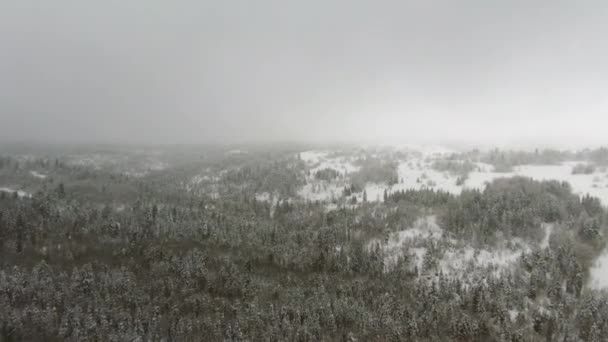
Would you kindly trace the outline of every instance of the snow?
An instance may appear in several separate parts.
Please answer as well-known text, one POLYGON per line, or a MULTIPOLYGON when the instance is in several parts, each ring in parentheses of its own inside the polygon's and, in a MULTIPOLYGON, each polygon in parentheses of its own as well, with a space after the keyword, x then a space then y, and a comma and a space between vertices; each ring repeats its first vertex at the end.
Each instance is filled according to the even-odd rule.
POLYGON ((465 184, 467 187, 478 188, 482 188, 485 183, 501 177, 526 176, 539 181, 550 180, 564 181, 570 184, 574 193, 581 195, 589 194, 600 199, 604 205, 608 205, 608 179, 605 177, 598 177, 598 174, 582 174, 572 175, 572 169, 576 164, 580 164, 581 162, 572 161, 563 163, 559 165, 524 165, 516 167, 513 172, 504 173, 484 172, 472 172, 465 184))
MULTIPOLYGON (((549 180, 565 181, 571 185, 573 192, 581 196, 587 194, 599 198, 604 205, 608 205, 608 174, 597 172, 593 174, 572 174, 572 168, 582 162, 578 161, 565 162, 557 165, 522 165, 514 168, 512 172, 493 172, 493 165, 477 162, 475 171, 470 172, 463 184, 457 185, 457 176, 449 173, 437 171, 432 168, 432 162, 454 151, 443 148, 435 148, 407 145, 401 147, 423 153, 422 157, 410 158, 406 160, 400 160, 398 166, 398 183, 391 186, 384 183, 368 183, 365 187, 368 202, 382 201, 385 189, 390 193, 395 191, 428 189, 441 190, 458 196, 465 189, 474 189, 483 190, 487 184, 498 178, 508 178, 516 176, 529 177, 538 181, 549 180)), ((353 164, 355 156, 336 155, 328 151, 305 151, 300 153, 300 158, 308 165, 311 172, 307 180, 308 184, 300 190, 300 196, 307 200, 326 201, 341 197, 342 189, 348 182, 348 174, 360 169, 353 164), (334 169, 343 175, 336 180, 329 183, 319 181, 313 177, 316 172, 326 168, 334 169)), ((362 202, 363 193, 357 193, 358 204, 362 202)))
POLYGON ((325 158, 328 154, 328 152, 320 151, 303 151, 305 152, 300 152, 300 159, 305 162, 311 164, 315 164, 319 162, 320 160, 325 158))
POLYGON ((417 220, 412 227, 392 234, 389 240, 389 248, 400 247, 405 241, 417 238, 441 238, 443 235, 443 230, 437 225, 436 216, 432 215, 417 220))
POLYGON ((279 196, 276 194, 272 194, 268 192, 263 192, 261 193, 256 193, 255 196, 256 200, 260 202, 265 202, 270 204, 270 217, 273 217, 276 207, 279 201, 279 196))
MULTIPOLYGON (((431 215, 416 220, 412 226, 400 231, 391 233, 386 241, 382 241, 379 239, 372 239, 368 244, 368 249, 372 249, 376 246, 380 246, 385 256, 384 262, 387 267, 396 263, 399 257, 403 256, 403 245, 407 242, 417 239, 440 239, 443 235, 442 229, 437 225, 435 216, 431 215)), ((417 264, 421 264, 424 256, 426 252, 426 248, 408 248, 409 255, 415 256, 417 264)))
POLYGON ((152 160, 154 161, 149 161, 147 165, 147 168, 152 171, 161 171, 166 169, 169 165, 170 164, 156 160, 152 160))
POLYGON ((123 173, 125 174, 124 175, 131 177, 140 178, 145 177, 148 173, 149 172, 141 171, 127 171, 123 173))
POLYGON ((200 174, 195 176, 190 180, 191 185, 197 185, 205 181, 212 181, 217 180, 217 176, 216 178, 213 178, 206 174, 200 174))
MULTIPOLYGON (((580 162, 566 162, 560 165, 524 165, 516 167, 513 172, 501 173, 486 171, 492 169, 491 165, 477 163, 478 171, 472 171, 462 186, 457 186, 455 176, 433 170, 429 164, 419 159, 413 159, 399 164, 399 178, 404 182, 395 185, 390 190, 401 190, 431 188, 448 192, 457 195, 464 189, 476 189, 483 190, 487 184, 498 178, 508 178, 516 176, 529 177, 537 181, 550 180, 565 181, 571 185, 573 192, 581 196, 587 194, 599 198, 604 205, 608 205, 608 177, 600 177, 596 174, 572 174, 572 167, 580 162)), ((368 199, 371 198, 368 193, 368 199)))
POLYGON ((415 248, 410 248, 409 251, 409 255, 414 258, 416 267, 420 270, 422 269, 423 265, 424 258, 427 252, 427 249, 423 247, 417 247, 415 248))
POLYGON ((255 197, 257 201, 264 202, 270 202, 271 198, 271 194, 268 192, 264 192, 262 193, 256 193, 255 197))
POLYGON ((306 151, 300 153, 300 158, 311 167, 310 172, 312 178, 317 171, 329 168, 339 172, 343 174, 358 171, 360 168, 352 163, 353 159, 343 156, 336 157, 330 156, 328 152, 314 151, 306 151))
MULTIPOLYGON (((346 174, 357 171, 359 168, 352 163, 352 158, 341 156, 330 156, 329 152, 321 151, 305 151, 300 153, 300 159, 306 163, 309 168, 310 173, 307 177, 307 184, 302 187, 298 192, 299 196, 305 200, 314 201, 331 201, 342 197, 343 190, 347 183, 345 177, 346 174), (328 181, 316 179, 315 174, 319 171, 325 169, 333 169, 339 173, 338 177, 332 181, 328 181)), ((361 193, 358 197, 362 197, 361 193)))
POLYGON ((491 250, 483 249, 476 249, 446 236, 443 231, 437 224, 436 216, 432 215, 417 219, 412 226, 400 231, 391 233, 386 240, 372 239, 368 244, 369 251, 379 245, 384 254, 385 270, 394 265, 406 252, 412 259, 412 264, 417 266, 420 271, 428 248, 422 247, 429 239, 445 245, 443 255, 437 255, 438 268, 444 275, 458 277, 462 277, 477 270, 490 269, 494 276, 498 276, 517 262, 522 255, 531 252, 530 246, 521 239, 515 238, 491 250), (506 247, 511 244, 511 248, 506 247))
POLYGON ((313 201, 323 201, 341 198, 345 184, 341 184, 329 183, 323 181, 321 182, 309 183, 303 186, 298 192, 299 196, 306 200, 313 201))
POLYGON ((508 310, 509 316, 511 321, 514 322, 515 322, 519 314, 519 311, 517 310, 508 310))
POLYGON ((31 197, 31 194, 21 190, 14 190, 10 188, 6 187, 0 187, 0 192, 2 192, 11 193, 11 194, 16 192, 19 197, 31 197))
POLYGON ((443 273, 447 275, 461 275, 465 273, 469 264, 478 269, 489 268, 494 270, 494 275, 499 276, 501 271, 511 266, 524 254, 531 251, 527 246, 523 246, 514 250, 503 248, 498 248, 491 251, 484 249, 475 249, 471 247, 467 247, 462 249, 445 251, 443 257, 439 262, 440 267, 443 273))
MULTIPOLYGON (((366 196, 368 202, 379 202, 383 200, 384 192, 388 187, 386 184, 381 184, 367 183, 365 189, 366 196)), ((363 197, 363 193, 361 193, 357 195, 358 199, 358 201, 362 201, 363 197)))
POLYGON ((43 174, 33 170, 34 171, 30 171, 30 174, 34 177, 36 178, 43 179, 47 178, 47 175, 43 174))
POLYGON ((231 150, 230 150, 225 154, 232 155, 247 154, 247 151, 242 150, 238 149, 233 149, 231 150))
POLYGON ((542 249, 546 249, 549 245, 549 240, 554 228, 554 225, 552 224, 543 223, 543 228, 545 232, 545 234, 542 241, 541 242, 540 246, 542 249))
POLYGON ((399 150, 409 150, 413 151, 418 152, 425 156, 438 156, 451 154, 456 152, 453 150, 440 145, 431 145, 409 144, 398 144, 394 147, 399 150))
POLYGON ((400 190, 417 189, 415 190, 432 188, 438 190, 440 189, 455 194, 459 194, 463 188, 456 185, 456 177, 443 172, 439 172, 433 169, 429 163, 421 159, 412 159, 400 163, 398 169, 399 183, 394 185, 390 190, 393 191, 400 190))
POLYGON ((599 290, 601 289, 608 288, 608 249, 597 259, 593 265, 590 270, 590 281, 589 286, 593 289, 599 290))

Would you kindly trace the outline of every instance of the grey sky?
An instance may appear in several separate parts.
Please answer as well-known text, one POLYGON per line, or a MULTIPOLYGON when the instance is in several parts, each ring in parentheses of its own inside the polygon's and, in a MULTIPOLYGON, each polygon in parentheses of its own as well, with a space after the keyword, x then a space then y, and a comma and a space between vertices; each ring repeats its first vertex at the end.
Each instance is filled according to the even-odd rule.
POLYGON ((152 0, 50 1, 7 0, 0 3, 0 130, 0 140, 102 141, 171 143, 176 142, 298 140, 322 141, 327 140, 424 140, 535 141, 608 143, 606 128, 608 113, 608 4, 604 1, 318 1, 156 1, 152 0))

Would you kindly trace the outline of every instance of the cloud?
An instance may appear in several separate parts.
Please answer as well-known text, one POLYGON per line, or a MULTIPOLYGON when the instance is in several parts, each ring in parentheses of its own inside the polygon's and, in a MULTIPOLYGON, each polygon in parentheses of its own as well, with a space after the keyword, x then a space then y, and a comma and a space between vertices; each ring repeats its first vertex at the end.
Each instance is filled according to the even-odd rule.
POLYGON ((0 136, 5 140, 97 141, 175 143, 183 142, 298 141, 443 140, 513 141, 524 140, 553 141, 565 136, 574 141, 602 141, 604 117, 608 108, 603 92, 608 86, 606 33, 608 5, 601 2, 574 3, 563 1, 542 2, 432 1, 367 2, 357 1, 187 1, 176 3, 137 0, 90 3, 64 0, 46 3, 25 0, 1 5, 0 18, 0 136))

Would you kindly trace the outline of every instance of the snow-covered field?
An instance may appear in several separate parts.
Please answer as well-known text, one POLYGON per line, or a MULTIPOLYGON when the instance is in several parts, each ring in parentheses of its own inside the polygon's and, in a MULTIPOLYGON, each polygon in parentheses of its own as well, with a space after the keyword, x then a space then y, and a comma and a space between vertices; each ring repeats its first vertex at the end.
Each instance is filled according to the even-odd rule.
POLYGON ((345 186, 349 184, 345 178, 348 174, 357 171, 359 168, 353 164, 351 158, 336 156, 332 156, 329 152, 321 151, 306 151, 300 153, 300 159, 308 165, 310 173, 307 177, 307 184, 302 187, 297 193, 301 198, 312 201, 332 201, 341 197, 345 186), (331 182, 315 179, 315 175, 319 170, 330 169, 339 172, 339 177, 335 180, 331 182))
MULTIPOLYGON (((431 166, 434 158, 439 158, 450 150, 434 148, 418 150, 419 156, 399 161, 398 172, 399 182, 392 186, 385 184, 367 184, 365 188, 367 200, 371 202, 382 200, 384 191, 388 192, 412 189, 429 189, 442 190, 456 195, 461 193, 463 189, 476 189, 483 190, 487 184, 498 178, 507 178, 517 176, 529 177, 536 180, 553 180, 569 182, 574 192, 581 195, 589 194, 600 199, 604 204, 608 206, 608 173, 599 171, 592 174, 572 174, 572 168, 581 162, 574 161, 563 163, 559 165, 524 165, 515 167, 513 171, 505 173, 493 172, 492 166, 484 163, 475 163, 476 168, 461 185, 457 185, 457 176, 449 173, 436 171, 431 166)), ((353 164, 353 159, 345 156, 335 156, 331 153, 326 151, 307 151, 300 153, 300 157, 311 169, 311 175, 308 179, 308 184, 300 192, 301 197, 308 200, 323 201, 331 201, 341 194, 338 190, 348 184, 348 174, 356 171, 360 168, 353 164), (319 183, 314 178, 314 172, 327 168, 333 169, 345 176, 330 184, 323 184, 319 187, 319 183)), ((356 198, 361 202, 363 194, 358 193, 356 198)))
POLYGON ((19 197, 31 197, 31 194, 28 193, 22 190, 16 190, 6 187, 0 187, 0 192, 3 192, 12 194, 16 192, 19 197))
MULTIPOLYGON (((368 244, 368 249, 372 249, 379 246, 382 250, 384 254, 385 267, 389 267, 397 262, 397 261, 404 253, 403 245, 407 242, 411 242, 415 240, 434 239, 440 239, 443 235, 443 231, 437 224, 435 216, 429 216, 415 220, 413 226, 397 232, 391 233, 385 241, 378 239, 372 239, 368 244)), ((417 259, 421 259, 426 252, 426 248, 410 248, 409 251, 417 259)), ((416 263, 420 264, 422 260, 417 260, 416 263)))
POLYGON ((307 200, 314 201, 331 201, 338 198, 342 196, 343 189, 346 183, 339 183, 339 184, 323 182, 314 182, 316 183, 309 182, 298 191, 298 195, 303 198, 307 200))
POLYGON ((359 170, 359 167, 354 165, 352 158, 348 158, 343 156, 332 156, 329 152, 317 151, 308 151, 300 153, 300 158, 310 166, 313 166, 310 170, 312 177, 318 171, 329 168, 337 171, 342 174, 347 174, 359 170))
POLYGON ((522 241, 514 240, 515 248, 511 249, 503 247, 491 250, 481 249, 475 249, 471 247, 456 249, 452 249, 445 251, 443 256, 439 262, 441 271, 446 275, 455 275, 459 276, 468 272, 472 272, 477 269, 491 269, 495 276, 499 276, 502 271, 507 269, 516 262, 523 255, 531 251, 530 247, 522 241))
MULTIPOLYGON (((458 241, 446 236, 441 228, 437 224, 435 216, 428 216, 417 220, 412 227, 390 234, 386 240, 374 239, 368 243, 368 249, 379 248, 383 251, 385 268, 390 269, 401 257, 408 256, 411 265, 422 271, 427 257, 428 250, 425 246, 429 241, 440 242, 447 246, 443 250, 442 255, 435 255, 437 270, 447 276, 462 277, 468 274, 472 274, 477 271, 488 270, 498 277, 502 272, 511 268, 519 259, 523 255, 531 252, 532 248, 525 242, 516 238, 492 250, 482 249, 475 249, 469 246, 462 245, 458 241)), ((546 240, 548 240, 553 227, 545 224, 546 240)), ((545 243, 543 239, 541 246, 545 243)))
POLYGON ((590 270, 590 276, 589 287, 593 289, 603 289, 608 288, 608 249, 597 259, 593 265, 590 270))
POLYGON ((604 172, 596 172, 592 174, 572 174, 572 168, 581 162, 566 162, 559 165, 523 165, 515 168, 513 172, 507 173, 481 172, 472 172, 464 186, 476 188, 482 188, 486 182, 490 182, 494 179, 502 177, 524 176, 537 180, 554 180, 567 182, 571 185, 574 192, 580 195, 588 194, 600 199, 604 205, 608 205, 608 174, 604 172))
POLYGON ((40 179, 46 179, 47 177, 47 175, 40 173, 36 171, 30 171, 30 174, 34 177, 40 179))
POLYGON ((483 190, 487 184, 498 178, 507 178, 517 176, 529 177, 536 180, 553 180, 569 182, 574 192, 581 195, 589 194, 600 199, 604 204, 608 206, 608 174, 604 173, 584 174, 572 174, 572 168, 579 162, 567 162, 560 165, 523 165, 515 168, 513 172, 505 173, 492 172, 492 166, 481 163, 476 163, 479 171, 473 171, 461 186, 456 185, 457 177, 431 169, 430 165, 420 160, 414 160, 407 162, 402 162, 399 167, 399 176, 404 182, 395 185, 389 190, 400 190, 430 188, 446 191, 457 195, 464 189, 476 189, 483 190))

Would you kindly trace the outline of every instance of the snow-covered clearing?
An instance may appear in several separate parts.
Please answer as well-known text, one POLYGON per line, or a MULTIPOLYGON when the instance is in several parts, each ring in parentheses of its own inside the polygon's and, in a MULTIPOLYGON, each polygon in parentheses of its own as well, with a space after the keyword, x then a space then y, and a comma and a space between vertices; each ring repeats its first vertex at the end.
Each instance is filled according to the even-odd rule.
POLYGON ((445 247, 440 255, 434 255, 437 270, 448 276, 461 277, 467 274, 471 274, 481 270, 489 270, 494 276, 498 276, 517 262, 522 255, 531 252, 530 246, 520 239, 512 239, 509 244, 505 243, 491 250, 483 249, 476 249, 459 242, 446 236, 443 231, 437 224, 435 216, 427 216, 416 221, 412 227, 390 234, 386 240, 374 239, 368 243, 368 249, 380 248, 383 252, 385 269, 390 269, 401 257, 408 256, 410 265, 415 266, 422 271, 428 251, 424 244, 430 240, 443 243, 445 247))
POLYGON ((315 164, 320 162, 321 160, 326 158, 328 154, 328 152, 320 151, 303 151, 305 152, 300 152, 300 159, 305 162, 309 164, 315 164))
POLYGON ((306 163, 310 168, 310 173, 313 178, 316 172, 325 169, 332 169, 342 174, 352 173, 360 169, 359 167, 354 165, 352 159, 344 156, 335 156, 327 152, 317 151, 306 151, 300 153, 300 159, 306 163))
POLYGON ((516 249, 510 249, 502 247, 490 250, 482 249, 475 249, 471 247, 467 247, 462 249, 450 249, 445 251, 443 257, 439 262, 439 267, 445 275, 461 275, 477 269, 490 268, 495 276, 499 276, 502 271, 508 268, 516 262, 522 255, 531 251, 529 247, 524 242, 517 242, 516 249))
MULTIPOLYGON (((383 241, 380 239, 372 239, 368 244, 368 249, 370 250, 379 246, 382 250, 384 254, 384 258, 385 266, 388 267, 396 263, 399 257, 403 256, 403 245, 407 242, 412 242, 417 239, 440 239, 443 235, 442 229, 437 225, 435 216, 427 216, 416 220, 413 225, 413 226, 397 232, 390 233, 387 239, 383 241)), ((410 248, 409 252, 422 257, 426 252, 426 248, 410 248)))
POLYGON ((256 200, 260 202, 270 202, 272 197, 273 196, 269 193, 267 192, 264 192, 260 193, 256 193, 255 196, 256 200))
POLYGON ((608 288, 608 251, 605 251, 594 263, 590 270, 590 280, 589 285, 592 289, 596 289, 598 290, 608 288))
MULTIPOLYGON (((487 184, 498 178, 508 178, 516 176, 529 177, 536 180, 553 180, 569 182, 575 194, 582 195, 589 194, 600 199, 604 204, 608 206, 608 174, 602 171, 598 171, 592 174, 572 174, 573 167, 583 162, 575 161, 565 162, 558 165, 522 165, 514 168, 512 172, 493 172, 493 165, 477 162, 474 171, 470 172, 467 178, 458 184, 458 176, 448 172, 438 171, 432 167, 434 161, 440 160, 454 151, 440 147, 430 147, 411 145, 398 146, 396 151, 405 151, 418 153, 413 155, 408 155, 406 160, 398 160, 398 183, 391 186, 385 183, 369 183, 364 186, 368 202, 382 201, 384 191, 390 192, 413 189, 413 190, 428 189, 441 190, 457 195, 465 189, 474 189, 483 190, 487 184)), ((357 156, 327 151, 305 151, 300 153, 300 159, 308 165, 310 173, 306 180, 308 184, 301 189, 299 193, 303 199, 316 201, 331 201, 341 197, 343 187, 349 185, 349 174, 358 171, 359 167, 354 164, 357 156), (315 172, 326 168, 333 169, 341 175, 335 180, 328 182, 315 179, 315 172)), ((354 195, 360 204, 363 199, 363 191, 354 195)))
POLYGON ((242 150, 238 149, 229 150, 229 151, 225 153, 229 155, 235 155, 246 154, 249 152, 242 150))
POLYGON ((388 241, 389 248, 399 248, 405 241, 417 238, 421 238, 425 239, 427 238, 440 239, 443 235, 443 230, 437 225, 436 216, 432 215, 417 220, 412 227, 392 234, 388 241))
POLYGON ((28 193, 22 190, 16 190, 6 187, 0 187, 0 192, 2 192, 11 193, 11 194, 16 192, 19 197, 31 197, 31 194, 28 193))
POLYGON ((438 157, 451 154, 457 152, 441 145, 431 145, 409 144, 397 144, 393 146, 395 149, 400 150, 411 151, 419 153, 426 157, 438 157))
POLYGON ((456 185, 457 176, 455 177, 446 172, 440 172, 435 170, 431 167, 430 163, 422 159, 413 159, 407 161, 401 162, 398 167, 399 183, 394 185, 390 190, 391 191, 414 189, 433 189, 446 191, 454 194, 458 194, 462 191, 462 187, 456 185))
POLYGON ((40 179, 46 179, 47 177, 47 175, 40 173, 34 170, 30 171, 30 174, 34 177, 40 179))
POLYGON ((545 180, 554 180, 567 182, 571 185, 573 192, 579 195, 589 194, 600 199, 604 205, 608 205, 608 177, 604 174, 599 173, 589 174, 572 174, 572 168, 581 162, 572 162, 566 162, 559 165, 524 165, 516 167, 513 172, 505 173, 483 172, 473 172, 469 175, 469 179, 465 182, 465 186, 473 188, 483 188, 486 182, 490 182, 495 179, 503 177, 524 176, 540 181, 545 180))
MULTIPOLYGON (((316 201, 331 201, 341 198, 345 186, 350 185, 346 180, 346 176, 350 173, 357 171, 359 167, 354 165, 352 158, 337 155, 322 151, 306 151, 300 153, 300 159, 306 163, 309 168, 310 173, 306 178, 307 183, 298 191, 298 195, 305 200, 316 201), (335 171, 339 174, 337 178, 331 181, 321 180, 316 178, 316 172, 326 169, 331 169, 335 171)), ((384 192, 384 187, 379 191, 384 192)))
POLYGON ((540 247, 543 249, 547 249, 545 248, 549 247, 549 240, 553 232, 554 226, 553 224, 545 223, 543 223, 543 227, 545 234, 542 241, 541 240, 540 247))
POLYGON ((276 207, 279 202, 279 195, 277 194, 272 194, 268 192, 263 192, 261 193, 256 193, 255 196, 256 200, 260 202, 265 202, 270 204, 270 217, 273 217, 276 207))
POLYGON ((341 197, 343 192, 344 187, 347 183, 330 183, 322 181, 320 182, 310 182, 305 185, 298 191, 298 195, 306 200, 315 201, 332 201, 333 199, 337 199, 341 197))

